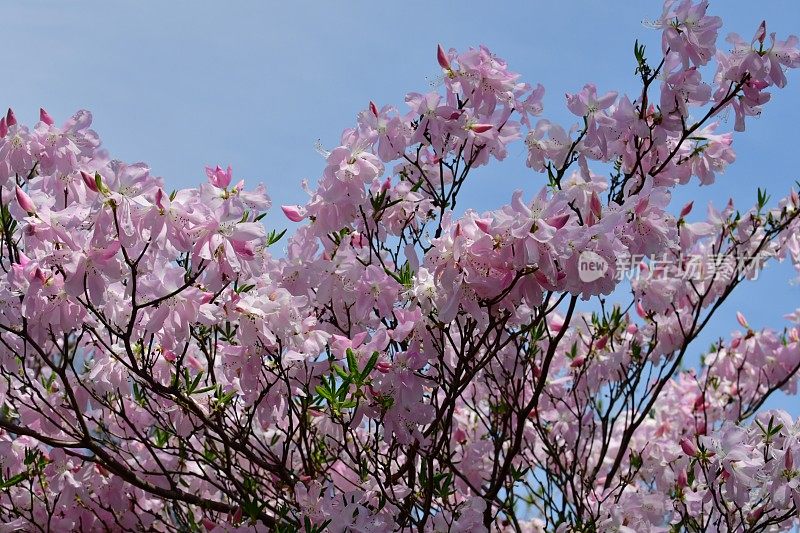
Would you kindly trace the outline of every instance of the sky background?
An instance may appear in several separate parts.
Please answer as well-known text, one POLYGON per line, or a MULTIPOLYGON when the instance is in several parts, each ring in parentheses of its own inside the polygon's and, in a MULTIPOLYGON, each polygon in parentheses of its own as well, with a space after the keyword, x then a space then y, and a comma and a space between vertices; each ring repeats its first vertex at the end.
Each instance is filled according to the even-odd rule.
MULTIPOLYGON (((546 86, 545 117, 569 126, 573 119, 564 106, 564 93, 578 91, 587 81, 596 83, 599 91, 636 92, 632 48, 635 38, 648 45, 648 57, 657 57, 661 34, 641 24, 660 15, 661 2, 626 0, 526 1, 485 3, 417 1, 389 2, 296 0, 288 2, 172 0, 166 1, 4 0, 0 5, 4 46, 0 46, 2 77, 0 106, 12 106, 23 123, 34 123, 41 105, 60 123, 81 107, 93 111, 95 127, 113 157, 130 162, 144 161, 172 188, 192 187, 204 180, 203 166, 232 164, 235 177, 266 184, 275 205, 305 202, 299 183, 305 177, 313 183, 325 164, 313 147, 318 138, 325 147, 337 146, 340 133, 372 99, 379 106, 392 103, 404 111, 404 95, 411 91, 426 92, 439 71, 436 61, 436 43, 460 49, 484 43, 528 81, 546 86)), ((675 195, 675 212, 689 199, 695 200, 695 217, 701 215, 709 199, 722 206, 730 196, 744 209, 755 201, 756 187, 766 187, 774 198, 784 195, 800 175, 796 159, 800 118, 800 75, 794 72, 785 90, 776 91, 762 118, 748 121, 748 131, 734 139, 738 160, 715 185, 701 189, 693 185, 675 195)), ((796 275, 788 265, 774 265, 756 281, 738 289, 695 345, 695 354, 736 328, 735 311, 741 308, 753 327, 784 327, 782 316, 800 306, 800 285, 788 283, 796 275)), ((514 188, 534 193, 546 180, 525 167, 525 147, 519 142, 505 162, 476 172, 463 190, 459 204, 485 211, 507 202, 514 188)), ((757 3, 741 0, 716 0, 709 10, 726 21, 722 35, 737 31, 748 41, 763 18, 779 37, 800 33, 800 1, 772 0, 757 3)), ((779 397, 769 403, 800 416, 800 399, 779 397)), ((268 227, 290 227, 278 209, 265 219, 268 227)), ((733 116, 722 128, 732 128, 733 116)))

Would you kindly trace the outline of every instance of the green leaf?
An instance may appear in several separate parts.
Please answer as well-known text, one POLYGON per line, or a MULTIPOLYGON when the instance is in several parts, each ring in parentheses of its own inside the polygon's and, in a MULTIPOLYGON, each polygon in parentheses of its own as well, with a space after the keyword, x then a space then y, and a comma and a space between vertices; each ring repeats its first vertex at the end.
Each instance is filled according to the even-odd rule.
POLYGON ((358 367, 356 358, 354 352, 349 347, 346 351, 346 355, 348 367, 348 369, 351 375, 358 372, 358 367))
POLYGON ((362 381, 367 377, 374 368, 376 364, 379 357, 379 351, 374 351, 372 355, 366 364, 364 369, 361 373, 361 377, 362 381))
POLYGON ((0 481, 0 491, 5 489, 10 488, 24 481, 28 478, 28 472, 24 472, 16 475, 4 481, 0 481))

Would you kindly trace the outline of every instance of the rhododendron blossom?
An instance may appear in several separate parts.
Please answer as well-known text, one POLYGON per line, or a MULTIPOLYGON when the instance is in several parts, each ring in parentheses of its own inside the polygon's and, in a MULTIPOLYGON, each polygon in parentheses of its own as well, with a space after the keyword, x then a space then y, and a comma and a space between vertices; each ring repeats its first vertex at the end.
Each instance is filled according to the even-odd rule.
POLYGON ((637 91, 628 94, 587 83, 564 96, 575 123, 559 124, 543 116, 544 86, 527 82, 485 45, 461 51, 440 46, 431 60, 443 79, 436 89, 408 93, 400 104, 369 102, 324 156, 320 174, 302 205, 279 204, 290 232, 265 228, 262 220, 273 205, 265 187, 241 178, 230 165, 209 165, 199 187, 174 191, 144 164, 115 161, 102 148, 87 110, 63 122, 42 108, 33 128, 20 124, 11 109, 0 123, 0 531, 528 531, 532 532, 771 531, 796 529, 800 510, 800 420, 762 407, 774 393, 796 394, 800 364, 800 309, 789 310, 780 328, 755 329, 740 311, 731 336, 701 349, 694 342, 737 286, 753 281, 767 262, 788 262, 800 271, 800 199, 795 189, 774 202, 759 188, 754 206, 710 205, 704 219, 687 221, 697 206, 672 201, 678 187, 713 186, 736 159, 735 140, 800 64, 797 36, 775 36, 763 22, 749 43, 734 33, 718 48, 722 23, 705 0, 668 0, 653 26, 663 35, 657 51, 635 45, 637 91), (472 172, 516 153, 524 156, 537 192, 506 191, 507 203, 485 210, 456 204, 463 186, 486 187, 472 172))

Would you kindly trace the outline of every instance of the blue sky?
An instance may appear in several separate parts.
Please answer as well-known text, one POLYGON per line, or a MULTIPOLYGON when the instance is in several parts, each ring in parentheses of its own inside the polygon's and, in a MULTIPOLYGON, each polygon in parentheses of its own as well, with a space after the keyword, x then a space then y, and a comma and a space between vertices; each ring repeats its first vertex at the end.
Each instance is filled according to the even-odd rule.
MULTIPOLYGON (((3 77, 0 106, 12 106, 23 122, 34 123, 41 105, 59 122, 80 107, 94 112, 95 126, 113 156, 130 162, 144 161, 173 188, 192 186, 204 180, 203 167, 208 164, 233 165, 235 177, 266 184, 276 205, 305 201, 298 184, 303 177, 313 181, 324 165, 312 147, 318 138, 327 147, 336 145, 340 132, 371 99, 380 106, 391 103, 401 108, 406 91, 424 91, 438 72, 435 56, 436 43, 459 48, 485 43, 530 82, 546 86, 545 116, 568 125, 571 118, 564 106, 563 93, 577 91, 585 82, 595 82, 600 90, 636 91, 632 50, 635 38, 648 45, 651 58, 657 53, 660 34, 643 26, 641 20, 658 17, 661 2, 625 0, 526 1, 485 3, 413 1, 376 3, 364 1, 220 2, 185 0, 124 2, 114 1, 7 0, 0 5, 4 44, 0 49, 3 77)), ((739 161, 711 188, 692 187, 676 195, 676 210, 688 199, 695 199, 695 216, 711 198, 722 205, 730 195, 743 207, 752 203, 757 187, 765 187, 777 198, 800 176, 792 157, 797 151, 797 126, 800 122, 800 75, 794 72, 786 89, 775 93, 763 116, 748 123, 748 131, 734 139, 739 161)), ((695 346, 698 350, 735 329, 735 310, 742 309, 753 326, 783 325, 782 315, 800 306, 800 286, 787 283, 794 273, 783 264, 764 273, 759 281, 741 288, 722 309, 712 327, 695 346)), ((535 192, 545 180, 524 167, 525 152, 520 144, 505 163, 482 170, 464 189, 461 204, 487 210, 505 202, 516 187, 535 192)), ((724 34, 733 30, 749 40, 762 18, 768 20, 768 31, 800 34, 800 4, 795 0, 773 0, 756 3, 739 0, 715 1, 710 10, 725 20, 724 34)), ((771 403, 800 415, 800 401, 781 398, 771 403)), ((277 211, 265 219, 272 228, 290 225, 277 211)))

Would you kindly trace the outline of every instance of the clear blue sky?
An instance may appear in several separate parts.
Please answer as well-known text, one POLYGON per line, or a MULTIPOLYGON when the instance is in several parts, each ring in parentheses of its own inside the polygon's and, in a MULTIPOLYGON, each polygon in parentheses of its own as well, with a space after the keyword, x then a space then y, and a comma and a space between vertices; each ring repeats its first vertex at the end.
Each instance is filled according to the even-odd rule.
MULTIPOLYGON (((413 1, 391 2, 297 0, 282 2, 181 0, 124 2, 103 0, 5 0, 0 6, 4 46, 0 47, 0 64, 3 68, 0 106, 13 106, 22 122, 33 123, 41 105, 59 122, 80 107, 94 112, 95 126, 113 156, 130 162, 144 161, 173 188, 192 186, 204 180, 203 167, 208 164, 232 164, 235 177, 265 182, 276 205, 305 201, 299 179, 316 179, 324 163, 312 148, 317 139, 330 148, 369 100, 402 108, 405 92, 426 90, 428 78, 437 76, 436 43, 459 48, 485 43, 530 82, 546 86, 545 117, 568 122, 563 96, 592 80, 600 90, 635 91, 632 51, 634 38, 649 45, 651 58, 656 55, 660 34, 640 24, 659 15, 661 2, 626 0, 519 1, 490 3, 413 1)), ((696 215, 712 197, 722 205, 730 195, 742 206, 751 204, 757 187, 767 187, 774 195, 783 194, 800 175, 794 156, 798 153, 797 129, 800 122, 800 75, 794 73, 786 90, 776 92, 763 117, 748 122, 748 131, 734 140, 739 160, 712 188, 686 190, 676 197, 676 210, 689 198, 696 200, 696 215)), ((696 346, 698 350, 735 329, 734 310, 742 308, 753 326, 783 325, 782 315, 800 306, 800 286, 787 284, 793 272, 783 265, 764 274, 759 282, 743 287, 721 311, 712 328, 696 346)), ((749 40, 762 18, 768 20, 768 31, 800 34, 800 1, 776 0, 755 3, 742 0, 716 0, 710 10, 725 19, 725 32, 736 31, 749 40)), ((488 210, 507 200, 514 188, 536 191, 545 181, 524 167, 525 152, 521 144, 505 162, 475 175, 460 204, 488 210)), ((773 401, 772 405, 800 414, 800 399, 773 401)), ((289 225, 277 211, 266 219, 268 225, 282 227, 289 225)))

